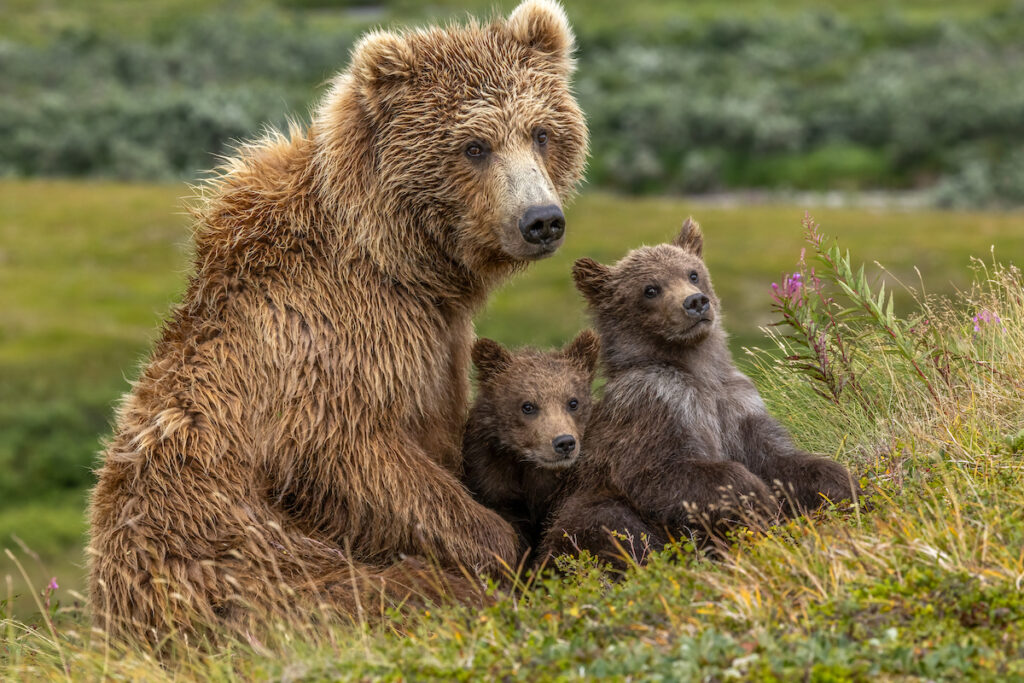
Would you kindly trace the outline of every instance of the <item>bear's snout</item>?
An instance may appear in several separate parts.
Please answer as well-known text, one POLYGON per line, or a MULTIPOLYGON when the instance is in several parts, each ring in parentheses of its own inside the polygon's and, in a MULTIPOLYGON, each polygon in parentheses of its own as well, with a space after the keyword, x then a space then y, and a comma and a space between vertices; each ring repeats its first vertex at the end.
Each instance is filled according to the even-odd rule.
POLYGON ((568 457, 575 451, 577 442, 573 436, 566 434, 556 437, 552 442, 552 446, 554 451, 561 456, 568 457))
POLYGON ((699 318, 710 309, 710 300, 705 294, 693 294, 685 298, 683 305, 684 310, 689 317, 694 318, 699 318))
POLYGON ((548 246, 562 238, 565 228, 565 220, 563 212, 556 204, 533 206, 527 209, 519 220, 519 229, 525 241, 532 244, 548 246))

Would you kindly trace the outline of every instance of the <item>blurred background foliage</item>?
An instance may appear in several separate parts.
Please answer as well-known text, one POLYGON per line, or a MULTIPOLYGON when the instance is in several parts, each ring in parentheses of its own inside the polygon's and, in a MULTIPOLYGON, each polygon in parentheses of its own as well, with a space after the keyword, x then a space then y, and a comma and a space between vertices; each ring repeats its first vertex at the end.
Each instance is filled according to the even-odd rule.
MULTIPOLYGON (((593 134, 590 185, 628 193, 707 193, 739 188, 795 190, 909 190, 938 205, 969 206, 1024 204, 1024 1, 866 2, 656 2, 652 0, 570 2, 566 4, 579 39, 577 90, 593 134)), ((281 125, 287 116, 303 117, 363 29, 380 24, 408 24, 465 10, 486 14, 493 6, 484 2, 277 0, 249 1, 8 0, 0 34, 0 175, 95 176, 139 181, 189 178, 216 163, 214 156, 266 124, 281 125)), ((503 13, 516 4, 507 0, 494 6, 503 13)))

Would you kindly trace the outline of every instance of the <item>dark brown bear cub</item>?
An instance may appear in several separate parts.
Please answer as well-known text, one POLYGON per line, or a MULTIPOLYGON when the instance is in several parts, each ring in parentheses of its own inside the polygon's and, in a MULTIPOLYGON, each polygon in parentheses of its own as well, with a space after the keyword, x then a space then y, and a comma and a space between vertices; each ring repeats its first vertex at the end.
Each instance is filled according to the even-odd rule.
POLYGON ((591 412, 591 388, 599 353, 599 342, 595 333, 587 329, 560 351, 544 352, 529 348, 511 352, 490 339, 478 339, 472 350, 472 359, 477 370, 478 394, 470 413, 464 436, 464 482, 478 501, 498 512, 517 530, 522 550, 537 547, 553 494, 561 484, 565 471, 577 460, 584 431, 591 412))
POLYGON ((726 342, 717 299, 702 257, 703 237, 698 224, 689 218, 673 243, 636 249, 613 267, 579 259, 573 269, 574 280, 586 299, 601 339, 601 352, 608 379, 603 399, 597 405, 582 457, 546 535, 542 556, 585 548, 611 561, 621 560, 621 551, 607 530, 614 530, 638 538, 645 533, 656 548, 669 536, 717 531, 737 521, 762 520, 778 511, 780 503, 791 512, 817 507, 826 497, 834 501, 851 496, 852 484, 847 470, 838 463, 800 451, 780 424, 767 411, 753 383, 734 366, 726 342))

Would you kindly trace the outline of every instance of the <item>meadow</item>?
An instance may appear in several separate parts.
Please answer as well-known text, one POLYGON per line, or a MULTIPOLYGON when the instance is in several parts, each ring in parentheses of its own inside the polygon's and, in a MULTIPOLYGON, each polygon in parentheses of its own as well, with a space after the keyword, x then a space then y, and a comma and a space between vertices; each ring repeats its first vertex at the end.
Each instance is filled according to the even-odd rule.
POLYGON ((163 663, 141 648, 121 649, 90 627, 83 601, 87 490, 119 396, 127 390, 190 274, 190 224, 184 209, 191 182, 239 139, 306 113, 359 34, 372 26, 422 24, 511 9, 515 0, 359 0, 9 0, 0 6, 0 366, 0 550, 0 629, 0 679, 514 679, 789 680, 1024 679, 1024 280, 1017 268, 1024 255, 1024 5, 1018 0, 686 1, 565 0, 580 43, 576 89, 593 134, 585 191, 569 209, 566 246, 508 282, 477 317, 477 333, 511 344, 560 345, 588 323, 568 270, 580 255, 613 262, 634 246, 666 241, 691 214, 706 231, 706 253, 736 357, 802 446, 838 458, 858 474, 867 494, 860 505, 833 506, 762 534, 738 533, 723 557, 713 561, 684 542, 612 583, 586 558, 481 611, 445 605, 375 624, 284 623, 268 642, 230 640, 214 653, 181 649, 163 663), (807 210, 828 238, 807 241, 807 210), (821 287, 793 290, 792 272, 821 287))
MULTIPOLYGON (((725 658, 799 645, 827 649, 847 611, 870 610, 867 630, 882 643, 855 654, 877 667, 882 653, 903 641, 883 629, 915 629, 921 615, 891 609, 924 609, 931 601, 954 596, 960 609, 974 609, 966 596, 981 592, 984 610, 1020 609, 1021 538, 1020 455, 1013 447, 997 458, 999 444, 1023 427, 1021 404, 986 415, 978 406, 941 428, 973 431, 970 443, 956 432, 939 433, 926 406, 892 390, 871 400, 891 401, 892 424, 821 400, 801 373, 787 368, 763 327, 781 318, 770 288, 796 269, 805 244, 801 224, 807 207, 775 204, 731 206, 668 198, 635 199, 586 192, 567 212, 569 235, 562 251, 526 270, 501 290, 477 319, 477 332, 509 344, 559 345, 587 323, 582 304, 567 275, 572 259, 585 255, 612 262, 632 247, 666 241, 689 214, 707 228, 707 254, 737 357, 772 398, 771 407, 809 448, 836 455, 870 477, 880 496, 871 513, 831 512, 816 522, 802 521, 769 539, 741 541, 732 563, 713 566, 695 556, 657 563, 630 582, 608 588, 585 566, 576 579, 550 582, 537 596, 504 603, 463 627, 468 615, 453 608, 388 628, 446 634, 405 641, 375 631, 358 637, 377 654, 354 671, 380 676, 412 671, 433 675, 506 672, 497 652, 531 657, 518 674, 597 662, 611 673, 672 657, 659 641, 718 652, 693 671, 715 671, 725 658), (774 614, 793 598, 806 611, 758 635, 743 636, 738 625, 774 614), (899 578, 922 557, 921 543, 939 543, 926 569, 909 587, 899 578), (946 519, 948 498, 972 511, 946 519), (812 635, 817 620, 828 620, 830 636, 812 635), (854 550, 822 552, 840 538, 854 550), (583 651, 569 645, 578 636, 590 644, 583 651), (432 664, 415 669, 426 647, 432 664), (947 562, 948 542, 960 553, 947 562)), ((102 436, 108 432, 114 406, 181 291, 188 271, 189 222, 182 210, 187 186, 38 180, 0 182, 0 307, 4 312, 0 343, 0 540, 24 563, 32 589, 9 558, 0 558, 11 599, 2 609, 26 622, 7 622, 8 654, 0 653, 0 671, 48 673, 46 653, 29 645, 35 631, 18 632, 24 623, 42 625, 34 597, 55 577, 60 588, 48 596, 72 632, 87 640, 76 605, 82 589, 85 493, 102 436)), ((868 265, 868 287, 895 287, 894 315, 913 314, 921 305, 898 281, 948 299, 963 332, 978 310, 969 255, 1010 262, 1024 254, 1024 217, 1017 213, 815 207, 813 213, 826 232, 868 265)), ((350 632, 334 633, 331 648, 320 640, 296 660, 313 675, 342 675, 337 662, 356 656, 350 632)), ((243 676, 283 670, 250 651, 243 676)), ((84 657, 78 673, 95 675, 84 641, 64 641, 84 657)), ((1005 325, 1020 334, 1020 289, 1015 307, 1001 313, 1005 325)), ((1005 372, 1020 372, 1020 347, 1016 359, 999 356, 1005 372)), ((874 340, 856 337, 870 363, 874 340)), ((907 655, 910 671, 923 655, 907 655)), ((1009 650, 991 663, 1005 667, 1009 650)), ((929 625, 929 638, 946 637, 929 625)), ((896 385, 906 379, 892 370, 896 385)))

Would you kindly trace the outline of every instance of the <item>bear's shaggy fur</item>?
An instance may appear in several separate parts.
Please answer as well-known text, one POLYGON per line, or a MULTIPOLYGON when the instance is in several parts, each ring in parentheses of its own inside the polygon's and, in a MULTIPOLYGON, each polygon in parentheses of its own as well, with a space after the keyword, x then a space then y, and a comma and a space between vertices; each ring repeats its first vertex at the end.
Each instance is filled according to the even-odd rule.
POLYGON ((478 393, 467 422, 463 445, 464 481, 479 502, 496 511, 518 531, 522 551, 537 547, 553 495, 561 484, 565 472, 577 459, 591 410, 591 387, 599 355, 599 340, 592 331, 586 329, 560 351, 544 352, 528 348, 511 352, 492 340, 478 339, 472 350, 473 362, 477 369, 478 393))
POLYGON ((205 622, 244 630, 267 613, 307 615, 314 605, 352 614, 381 588, 401 599, 429 572, 416 556, 454 568, 493 569, 516 558, 516 533, 499 515, 475 502, 459 480, 473 316, 496 284, 525 263, 552 253, 561 241, 563 223, 529 241, 522 222, 531 207, 542 206, 551 219, 581 179, 587 143, 584 119, 570 91, 573 37, 561 7, 552 0, 527 0, 506 19, 398 33, 374 32, 361 39, 307 128, 246 145, 207 188, 197 214, 195 273, 136 384, 122 401, 91 499, 90 600, 96 619, 113 634, 155 641, 205 622))
POLYGON ((778 497, 794 511, 815 508, 827 497, 833 501, 851 497, 853 489, 849 472, 835 461, 802 452, 794 446, 787 432, 767 411, 753 383, 734 366, 726 342, 717 300, 702 256, 703 237, 699 226, 689 218, 673 243, 636 249, 611 268, 583 258, 577 261, 572 272, 578 288, 586 298, 601 339, 602 360, 608 379, 603 398, 595 409, 582 456, 545 539, 542 557, 583 548, 617 563, 625 546, 607 532, 614 529, 637 542, 645 534, 654 548, 683 532, 714 533, 734 522, 760 522, 778 512, 778 497))

